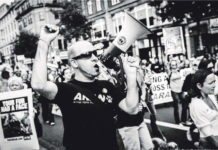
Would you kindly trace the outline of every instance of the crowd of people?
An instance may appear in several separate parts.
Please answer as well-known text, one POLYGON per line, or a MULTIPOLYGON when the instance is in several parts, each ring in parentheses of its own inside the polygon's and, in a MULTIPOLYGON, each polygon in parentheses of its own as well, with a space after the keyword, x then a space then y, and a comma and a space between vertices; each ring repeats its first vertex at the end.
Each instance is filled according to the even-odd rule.
POLYGON ((52 105, 57 103, 62 113, 64 131, 63 144, 67 150, 77 149, 82 150, 92 149, 99 150, 116 150, 120 149, 127 150, 173 149, 178 149, 178 145, 172 141, 169 142, 156 123, 157 117, 151 86, 152 86, 152 75, 164 72, 168 75, 168 83, 170 88, 173 101, 174 115, 175 123, 182 126, 190 126, 190 130, 187 133, 187 139, 193 142, 196 148, 207 148, 218 149, 218 131, 216 127, 218 123, 218 105, 217 100, 218 88, 217 84, 218 62, 218 54, 201 56, 195 58, 187 59, 184 54, 174 55, 168 55, 167 59, 161 62, 156 58, 148 60, 121 54, 117 60, 114 67, 106 70, 99 65, 99 57, 95 55, 95 48, 89 41, 79 41, 69 46, 68 51, 69 64, 48 65, 47 58, 49 51, 49 46, 58 34, 59 30, 56 26, 48 25, 54 32, 50 33, 44 25, 41 31, 37 51, 32 71, 31 69, 21 66, 12 67, 5 64, 1 64, 1 73, 0 92, 14 91, 29 88, 33 88, 34 120, 38 137, 43 136, 43 131, 42 126, 39 120, 40 108, 42 109, 42 116, 45 123, 51 126, 55 125, 55 121, 52 112, 52 105), (151 124, 151 132, 149 132, 147 125, 144 121, 144 114, 149 111, 151 124), (180 102, 182 106, 182 110, 180 112, 180 102), (193 131, 197 129, 197 133, 193 131))

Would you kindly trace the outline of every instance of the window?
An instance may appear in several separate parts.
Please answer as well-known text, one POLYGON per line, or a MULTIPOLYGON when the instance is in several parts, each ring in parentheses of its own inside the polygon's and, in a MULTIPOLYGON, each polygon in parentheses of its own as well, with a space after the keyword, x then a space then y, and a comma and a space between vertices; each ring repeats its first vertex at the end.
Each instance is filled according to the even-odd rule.
POLYGON ((44 0, 37 0, 37 4, 43 4, 44 0))
POLYGON ((111 4, 114 5, 118 4, 119 2, 120 4, 120 0, 111 0, 111 4))
POLYGON ((99 39, 106 37, 106 27, 105 20, 103 19, 98 19, 100 20, 96 20, 93 24, 92 27, 93 25, 93 32, 94 40, 99 39))
POLYGON ((88 14, 93 14, 92 5, 92 4, 91 0, 90 0, 87 2, 88 8, 88 14))
POLYGON ((58 48, 61 50, 63 50, 62 44, 62 40, 60 39, 58 39, 58 48))
POLYGON ((95 37, 97 38, 101 38, 102 36, 101 31, 97 31, 96 33, 95 31, 95 37))
POLYGON ((119 32, 122 28, 122 27, 124 20, 124 14, 125 13, 121 12, 119 13, 118 13, 114 15, 112 21, 113 19, 113 24, 115 32, 115 33, 119 33, 119 32))
POLYGON ((67 40, 65 38, 64 43, 64 48, 66 51, 67 47, 67 40))
POLYGON ((59 19, 59 14, 58 13, 54 13, 54 15, 55 19, 59 19))
POLYGON ((101 0, 96 0, 96 5, 97 11, 98 11, 102 10, 101 5, 101 0))
POLYGON ((151 26, 154 25, 154 17, 149 17, 149 21, 151 26))
POLYGON ((146 26, 147 26, 147 22, 146 18, 144 19, 139 20, 146 26))
POLYGON ((39 14, 39 20, 42 21, 45 19, 44 16, 44 15, 41 11, 39 14))
POLYGON ((27 22, 26 19, 23 19, 23 26, 26 27, 27 26, 27 22))
POLYGON ((31 24, 32 24, 32 16, 30 14, 28 18, 28 23, 31 24))

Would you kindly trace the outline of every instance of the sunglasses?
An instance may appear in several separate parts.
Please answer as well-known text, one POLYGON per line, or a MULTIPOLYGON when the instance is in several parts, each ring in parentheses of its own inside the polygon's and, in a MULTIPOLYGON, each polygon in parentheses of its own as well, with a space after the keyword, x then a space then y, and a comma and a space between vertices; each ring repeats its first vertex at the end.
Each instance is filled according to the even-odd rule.
POLYGON ((85 58, 89 59, 93 56, 91 55, 95 55, 97 58, 97 50, 93 51, 92 51, 85 53, 84 53, 72 58, 73 59, 78 59, 85 58))

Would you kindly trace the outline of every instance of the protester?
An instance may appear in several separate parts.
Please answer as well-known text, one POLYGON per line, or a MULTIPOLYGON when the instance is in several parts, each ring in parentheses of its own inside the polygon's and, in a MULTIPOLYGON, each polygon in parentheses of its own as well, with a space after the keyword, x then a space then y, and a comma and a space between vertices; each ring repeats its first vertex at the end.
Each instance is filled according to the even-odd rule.
POLYGON ((1 74, 0 79, 0 92, 5 92, 9 91, 8 86, 8 79, 11 77, 12 73, 11 74, 12 70, 9 66, 5 65, 2 65, 0 69, 0 76, 1 74))
POLYGON ((66 67, 63 71, 63 78, 64 78, 63 82, 67 82, 71 80, 73 77, 74 79, 74 74, 72 70, 73 69, 67 68, 66 67))
POLYGON ((218 121, 218 114, 217 116, 218 106, 217 101, 214 94, 215 84, 215 76, 210 70, 206 69, 199 69, 194 75, 192 79, 192 89, 193 87, 192 97, 193 97, 190 104, 190 115, 198 129, 200 134, 200 143, 199 147, 201 148, 208 149, 217 149, 218 147, 218 127, 217 129, 218 121))
POLYGON ((182 102, 181 100, 182 106, 181 118, 181 122, 183 125, 187 125, 190 126, 191 124, 189 114, 189 108, 188 106, 191 100, 191 96, 190 94, 192 85, 191 84, 191 80, 194 74, 198 69, 198 65, 197 62, 193 62, 192 65, 190 74, 188 74, 185 78, 182 88, 182 102))
POLYGON ((211 71, 214 72, 214 65, 212 61, 213 60, 211 60, 204 58, 200 61, 200 62, 198 66, 198 69, 206 69, 211 71))
POLYGON ((172 95, 173 101, 174 111, 174 115, 175 121, 178 125, 180 123, 179 106, 180 101, 181 103, 182 95, 182 86, 183 84, 182 77, 179 71, 178 65, 176 60, 172 60, 170 63, 170 67, 169 80, 170 83, 169 83, 172 95))
POLYGON ((144 94, 142 94, 141 99, 143 99, 145 104, 144 107, 147 107, 148 112, 150 113, 150 117, 151 125, 152 134, 154 137, 158 137, 166 141, 166 139, 163 134, 159 128, 156 123, 157 118, 156 117, 156 113, 157 113, 154 105, 153 98, 152 99, 153 94, 151 88, 152 81, 151 80, 153 75, 149 67, 145 67, 147 66, 143 63, 141 63, 141 67, 143 74, 144 89, 144 94))
POLYGON ((151 64, 151 69, 154 73, 158 73, 162 72, 162 66, 159 62, 158 58, 156 56, 154 59, 154 63, 151 64))
POLYGON ((14 91, 24 89, 24 85, 21 78, 19 77, 14 76, 12 77, 8 80, 8 86, 11 91, 14 91))
MULTIPOLYGON (((42 136, 42 126, 39 119, 40 109, 38 103, 39 105, 38 101, 38 97, 36 97, 36 93, 34 91, 33 93, 33 98, 34 114, 34 123, 36 128, 37 136, 40 137, 42 136)), ((23 82, 21 77, 14 76, 12 77, 8 80, 8 87, 10 91, 14 91, 21 90, 25 88, 27 88, 23 82)), ((26 132, 27 130, 29 134, 31 132, 29 132, 31 130, 28 125, 25 125, 25 119, 27 116, 24 118, 23 119, 23 128, 26 129, 26 132)))
POLYGON ((64 135, 64 145, 67 150, 77 149, 82 150, 92 149, 97 150, 116 150, 118 149, 116 141, 116 131, 113 118, 114 114, 114 108, 119 107, 124 111, 130 114, 136 114, 138 106, 138 90, 136 82, 136 72, 139 62, 135 59, 131 57, 127 57, 123 56, 122 59, 127 80, 127 93, 125 98, 120 94, 119 89, 115 89, 113 85, 106 81, 98 81, 94 78, 99 75, 99 68, 97 64, 98 59, 93 54, 94 48, 92 44, 86 41, 80 41, 68 47, 68 56, 70 65, 75 69, 75 77, 73 81, 68 83, 55 83, 47 81, 47 64, 46 59, 50 43, 52 42, 59 32, 56 26, 48 25, 43 27, 40 34, 40 38, 34 63, 31 83, 33 88, 50 100, 58 105, 62 111, 64 128, 65 128, 64 135), (50 33, 46 28, 50 28, 55 31, 50 33))

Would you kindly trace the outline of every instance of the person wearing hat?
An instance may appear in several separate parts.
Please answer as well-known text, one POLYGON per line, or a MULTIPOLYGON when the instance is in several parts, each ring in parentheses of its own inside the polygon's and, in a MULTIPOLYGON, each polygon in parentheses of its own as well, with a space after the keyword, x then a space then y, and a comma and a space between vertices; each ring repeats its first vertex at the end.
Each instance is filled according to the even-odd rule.
POLYGON ((126 75, 127 85, 127 90, 126 94, 121 95, 122 91, 120 89, 116 89, 109 81, 99 81, 95 79, 100 73, 97 63, 99 60, 93 55, 95 48, 89 41, 79 41, 68 47, 68 59, 71 66, 75 71, 75 79, 67 83, 52 83, 47 80, 47 56, 50 43, 51 43, 58 34, 59 31, 57 27, 52 25, 45 25, 40 32, 40 37, 36 54, 33 70, 31 84, 34 89, 59 106, 61 110, 63 118, 64 132, 63 143, 67 150, 85 150, 89 149, 98 150, 118 150, 118 145, 116 139, 116 130, 114 122, 115 111, 118 107, 130 114, 136 114, 138 110, 138 91, 136 79, 136 73, 139 63, 136 59, 132 57, 122 56, 124 71, 126 75))

